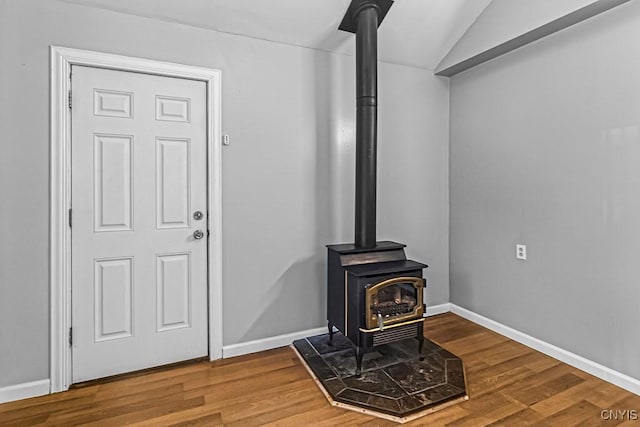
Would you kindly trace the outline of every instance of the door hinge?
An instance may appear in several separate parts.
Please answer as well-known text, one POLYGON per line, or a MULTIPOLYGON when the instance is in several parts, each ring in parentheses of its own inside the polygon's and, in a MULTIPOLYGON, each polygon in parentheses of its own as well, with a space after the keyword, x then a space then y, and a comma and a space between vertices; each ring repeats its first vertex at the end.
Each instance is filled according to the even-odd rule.
POLYGON ((207 236, 209 239, 210 236, 210 232, 208 228, 207 230, 207 236))
POLYGON ((68 220, 69 226, 71 229, 72 225, 72 210, 71 207, 68 211, 68 220))
POLYGON ((71 109, 72 109, 72 92, 71 88, 68 92, 68 108, 71 109))
POLYGON ((72 346, 73 342, 72 327, 70 327, 69 330, 69 334, 68 338, 69 346, 72 346))

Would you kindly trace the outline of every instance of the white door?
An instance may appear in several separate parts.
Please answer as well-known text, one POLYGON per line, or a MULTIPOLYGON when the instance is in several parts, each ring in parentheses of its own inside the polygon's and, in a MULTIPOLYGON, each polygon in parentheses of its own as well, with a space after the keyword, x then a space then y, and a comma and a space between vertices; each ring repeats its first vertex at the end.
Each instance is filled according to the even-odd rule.
POLYGON ((72 66, 72 190, 72 363, 73 381, 78 382, 204 356, 208 354, 206 168, 206 84, 199 81, 79 66, 72 66))

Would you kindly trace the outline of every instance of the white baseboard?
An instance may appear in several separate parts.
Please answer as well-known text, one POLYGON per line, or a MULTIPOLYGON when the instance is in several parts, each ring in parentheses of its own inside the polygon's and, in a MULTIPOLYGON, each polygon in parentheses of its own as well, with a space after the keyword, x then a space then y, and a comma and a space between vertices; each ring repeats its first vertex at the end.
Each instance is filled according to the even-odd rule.
POLYGON ((451 303, 450 308, 451 312, 500 334, 561 361, 567 364, 627 390, 635 394, 640 395, 640 380, 617 371, 551 344, 514 329, 464 308, 451 303))
POLYGON ((427 317, 441 314, 446 313, 451 311, 450 307, 450 303, 445 303, 431 306, 427 306, 425 312, 425 317, 427 317))
POLYGON ((0 387, 0 403, 4 403, 12 401, 34 397, 49 394, 50 390, 50 379, 43 379, 45 380, 40 380, 3 387, 0 387))
POLYGON ((256 352, 268 350, 289 345, 295 340, 311 336, 322 334, 327 332, 327 327, 321 327, 267 338, 265 338, 231 345, 223 346, 222 352, 223 354, 223 358, 233 357, 256 352))

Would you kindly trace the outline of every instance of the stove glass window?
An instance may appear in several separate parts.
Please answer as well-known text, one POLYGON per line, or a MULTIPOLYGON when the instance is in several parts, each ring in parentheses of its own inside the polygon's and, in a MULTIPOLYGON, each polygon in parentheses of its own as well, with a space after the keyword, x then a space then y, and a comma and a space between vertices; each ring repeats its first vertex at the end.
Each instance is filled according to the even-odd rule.
POLYGON ((373 302, 371 309, 374 314, 379 314, 385 317, 390 317, 413 312, 417 302, 417 288, 411 283, 398 283, 380 289, 373 297, 373 302))

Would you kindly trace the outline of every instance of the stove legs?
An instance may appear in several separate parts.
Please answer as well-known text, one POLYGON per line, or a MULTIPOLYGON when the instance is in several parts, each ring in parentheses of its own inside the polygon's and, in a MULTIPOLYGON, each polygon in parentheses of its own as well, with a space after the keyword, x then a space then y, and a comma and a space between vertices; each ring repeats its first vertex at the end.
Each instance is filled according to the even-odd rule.
POLYGON ((328 328, 329 338, 328 345, 331 346, 333 345, 332 340, 333 342, 333 333, 334 335, 333 326, 334 326, 329 320, 328 324, 328 328))
MULTIPOLYGON (((353 345, 356 365, 355 374, 355 378, 360 378, 362 373, 362 366, 364 355, 369 352, 377 346, 388 345, 398 341, 402 341, 406 339, 412 340, 414 337, 418 342, 417 352, 420 361, 424 360, 423 350, 425 339, 424 334, 423 323, 412 322, 407 325, 396 325, 394 330, 390 332, 384 331, 384 332, 376 330, 368 332, 363 331, 361 328, 356 336, 344 336, 350 340, 353 345)), ((328 344, 332 344, 333 333, 331 329, 334 325, 328 320, 329 334, 328 344)))
POLYGON ((361 375, 361 368, 363 356, 366 351, 366 350, 361 348, 360 346, 356 346, 355 350, 356 352, 356 376, 358 379, 361 375))

